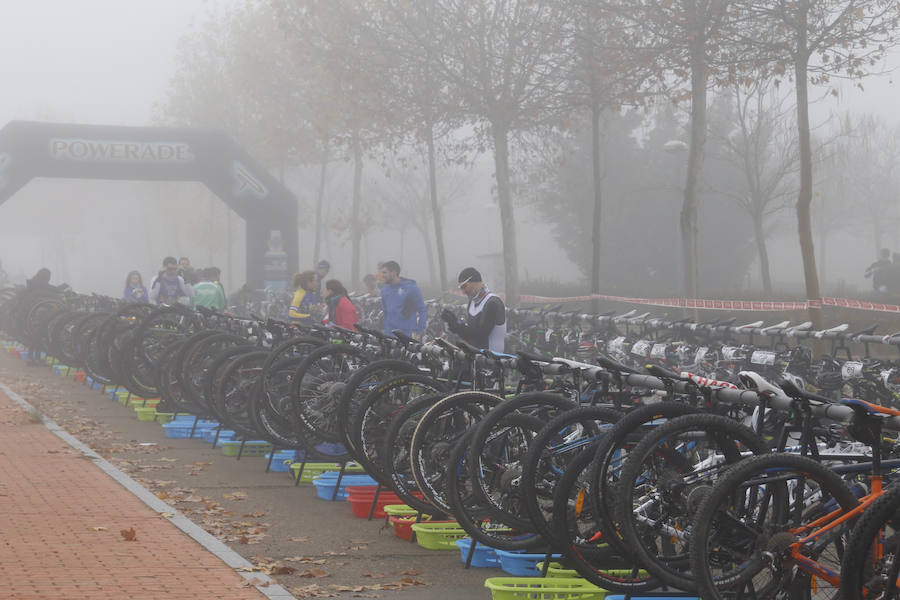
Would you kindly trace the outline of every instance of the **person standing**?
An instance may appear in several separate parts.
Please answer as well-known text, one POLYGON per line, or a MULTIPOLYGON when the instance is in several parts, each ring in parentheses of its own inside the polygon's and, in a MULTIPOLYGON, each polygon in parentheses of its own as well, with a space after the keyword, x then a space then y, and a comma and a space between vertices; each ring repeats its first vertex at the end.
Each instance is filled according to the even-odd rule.
POLYGON ((143 284, 141 275, 138 271, 134 270, 127 274, 123 295, 123 299, 127 302, 140 303, 148 303, 148 294, 147 289, 143 284))
POLYGON ((381 294, 384 328, 385 333, 391 334, 394 330, 398 330, 407 335, 421 335, 425 332, 427 317, 427 311, 421 291, 414 280, 400 276, 401 266, 395 261, 391 260, 383 263, 380 270, 381 276, 384 284, 381 290, 381 294))
POLYGON ((873 288, 876 292, 883 293, 887 292, 889 276, 892 266, 891 259, 891 253, 889 249, 884 248, 880 250, 879 258, 868 267, 864 274, 865 278, 872 278, 873 288))
POLYGON ((448 329, 473 346, 494 352, 503 353, 505 346, 506 322, 505 305, 500 297, 490 292, 482 280, 481 274, 475 268, 467 267, 461 271, 458 277, 459 288, 464 292, 468 299, 465 321, 460 321, 452 311, 444 309, 440 316, 448 325, 448 329))
POLYGON ((193 297, 193 290, 178 273, 178 263, 174 257, 168 256, 163 261, 164 271, 155 278, 151 284, 149 295, 151 302, 157 304, 172 304, 180 302, 184 299, 188 300, 193 297))
POLYGON ((348 293, 345 287, 337 280, 331 279, 325 283, 324 299, 329 312, 323 322, 327 324, 332 324, 347 329, 354 330, 359 320, 358 313, 355 307, 348 297, 348 293))
POLYGON ((321 297, 324 293, 322 287, 322 285, 330 271, 330 263, 326 260, 323 259, 318 262, 315 269, 315 291, 317 295, 321 297))
POLYGON ((309 270, 294 275, 292 283, 295 290, 289 310, 290 321, 305 325, 312 325, 312 320, 311 316, 313 307, 318 303, 318 299, 315 289, 315 283, 316 275, 313 271, 309 270))
POLYGON ((193 295, 191 299, 191 308, 195 309, 199 306, 222 311, 225 307, 226 301, 225 295, 220 285, 213 280, 215 273, 209 268, 197 271, 195 271, 200 281, 193 287, 193 295))

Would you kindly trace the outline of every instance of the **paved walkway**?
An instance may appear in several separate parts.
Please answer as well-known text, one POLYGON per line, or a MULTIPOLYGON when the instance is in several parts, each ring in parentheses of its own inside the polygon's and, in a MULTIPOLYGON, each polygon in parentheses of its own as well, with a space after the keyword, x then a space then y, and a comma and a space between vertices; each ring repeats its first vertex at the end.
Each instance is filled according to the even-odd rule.
POLYGON ((29 599, 163 599, 184 598, 261 599, 265 597, 254 587, 242 587, 245 578, 130 492, 87 457, 48 430, 36 414, 31 414, 0 391, 0 566, 0 598, 29 599), (134 529, 135 541, 126 541, 120 531, 134 529))

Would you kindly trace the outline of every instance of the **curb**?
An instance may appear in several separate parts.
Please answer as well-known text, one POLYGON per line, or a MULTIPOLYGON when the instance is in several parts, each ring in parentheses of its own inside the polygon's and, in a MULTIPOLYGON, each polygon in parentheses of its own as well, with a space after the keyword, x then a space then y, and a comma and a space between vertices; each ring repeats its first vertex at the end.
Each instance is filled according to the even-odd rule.
MULTIPOLYGON (((252 564, 225 544, 204 530, 170 505, 157 498, 154 494, 100 456, 86 445, 63 429, 53 421, 41 415, 42 422, 48 430, 88 458, 101 469, 155 512, 175 514, 167 519, 179 529, 221 560, 244 579, 250 581, 255 579, 270 583, 268 586, 254 586, 261 594, 273 600, 297 600, 292 594, 266 574, 259 572, 237 571, 238 568, 253 568, 252 564)), ((21 407, 33 413, 40 413, 32 405, 6 385, 0 382, 0 391, 21 407)))

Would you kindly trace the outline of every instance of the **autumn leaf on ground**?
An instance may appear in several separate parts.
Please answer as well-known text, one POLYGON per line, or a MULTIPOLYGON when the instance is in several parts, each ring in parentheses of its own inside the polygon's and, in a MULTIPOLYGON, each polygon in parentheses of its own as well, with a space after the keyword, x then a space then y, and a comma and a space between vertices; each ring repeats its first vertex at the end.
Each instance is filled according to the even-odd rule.
POLYGON ((161 462, 174 462, 178 460, 176 458, 160 457, 158 460, 161 462))
POLYGON ((160 499, 162 500, 166 500, 170 498, 170 497, 167 492, 163 491, 159 492, 158 491, 155 495, 160 499))
POLYGON ((176 515, 173 513, 167 512, 163 512, 162 511, 161 516, 168 518, 172 518, 176 515))
POLYGON ((107 529, 106 527, 98 526, 96 527, 91 527, 90 529, 93 531, 98 532, 103 531, 107 531, 107 529))
POLYGON ((251 586, 260 587, 266 587, 270 585, 270 582, 254 577, 255 578, 245 580, 237 587, 253 587, 251 586))
POLYGON ((225 499, 234 500, 243 500, 247 498, 247 492, 243 491, 238 491, 231 493, 224 493, 223 496, 225 499))
POLYGON ((329 591, 316 584, 309 584, 309 585, 290 588, 290 592, 297 598, 325 598, 338 597, 339 594, 329 591))
POLYGON ((300 536, 302 537, 291 538, 290 537, 288 541, 293 542, 308 542, 310 538, 306 536, 300 536))
POLYGON ((320 569, 307 569, 297 574, 299 577, 308 578, 319 578, 326 577, 330 575, 327 571, 320 569))
POLYGON ((241 516, 245 517, 249 517, 258 518, 263 516, 267 513, 257 511, 257 512, 248 513, 241 516))
POLYGON ((348 556, 348 553, 344 552, 325 551, 327 552, 323 552, 324 555, 329 556, 348 556))
POLYGON ((413 569, 409 569, 407 570, 399 571, 398 573, 399 575, 416 576, 421 574, 421 572, 417 570, 413 569))
POLYGON ((133 527, 129 528, 131 529, 125 530, 120 530, 120 534, 121 534, 125 541, 136 541, 136 533, 133 527))
POLYGON ((288 575, 294 573, 296 570, 296 568, 284 565, 275 565, 267 570, 268 574, 273 575, 288 575))
POLYGON ((325 559, 314 559, 310 557, 302 556, 297 556, 293 557, 288 557, 283 559, 284 561, 304 563, 305 564, 315 564, 319 565, 324 564, 327 562, 325 559))

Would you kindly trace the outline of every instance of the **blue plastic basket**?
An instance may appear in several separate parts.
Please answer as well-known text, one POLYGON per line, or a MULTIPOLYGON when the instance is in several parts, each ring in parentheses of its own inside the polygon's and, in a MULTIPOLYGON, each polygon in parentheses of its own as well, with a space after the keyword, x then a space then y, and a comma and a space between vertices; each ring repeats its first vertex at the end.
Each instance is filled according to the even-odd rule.
POLYGON ((316 487, 318 497, 325 500, 330 500, 334 499, 343 501, 347 499, 348 495, 345 487, 352 486, 374 486, 378 485, 376 480, 367 475, 349 474, 345 474, 341 480, 341 484, 336 498, 333 498, 335 486, 337 483, 338 472, 328 471, 314 478, 313 483, 316 487))
MULTIPOLYGON (((541 576, 540 570, 537 567, 537 563, 546 560, 546 554, 542 553, 524 553, 500 550, 495 550, 497 556, 498 556, 500 568, 505 572, 511 575, 523 577, 536 576, 541 576)), ((552 554, 550 559, 557 559, 561 558, 561 554, 552 554)))
MULTIPOLYGON (((217 427, 205 427, 201 429, 198 427, 199 437, 205 441, 211 444, 216 437, 217 427)), ((221 441, 229 441, 234 439, 236 432, 232 430, 223 429, 218 431, 218 438, 217 447, 221 441)), ((198 437, 196 433, 194 437, 198 437)))
MULTIPOLYGON (((481 543, 477 543, 475 549, 470 565, 471 567, 495 568, 500 566, 500 562, 495 549, 481 543)), ((465 538, 454 541, 461 551, 461 561, 465 564, 472 542, 471 538, 465 538)))
POLYGON ((167 438, 188 438, 192 429, 192 424, 187 424, 183 422, 174 421, 162 424, 167 438))
MULTIPOLYGON (((275 472, 288 472, 290 462, 285 461, 293 461, 295 452, 294 450, 282 450, 275 453, 271 460, 271 462, 269 470, 275 472)), ((270 459, 270 453, 266 453, 265 459, 270 459)))

